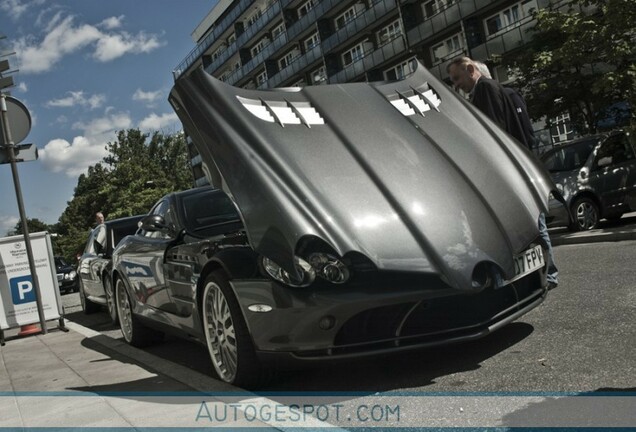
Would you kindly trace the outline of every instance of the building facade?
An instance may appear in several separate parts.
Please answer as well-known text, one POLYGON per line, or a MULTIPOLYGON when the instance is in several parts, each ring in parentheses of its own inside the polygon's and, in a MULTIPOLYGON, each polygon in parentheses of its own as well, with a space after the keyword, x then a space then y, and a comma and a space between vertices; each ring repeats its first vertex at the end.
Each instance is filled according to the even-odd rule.
MULTIPOLYGON (((234 86, 258 89, 364 81, 392 80, 402 78, 412 70, 416 58, 440 79, 449 82, 445 66, 456 57, 466 55, 490 65, 493 77, 504 83, 510 80, 505 68, 493 66, 493 60, 505 53, 521 48, 532 36, 526 31, 535 24, 531 12, 548 5, 549 0, 233 0, 220 0, 192 33, 197 45, 173 72, 175 79, 201 66, 210 74, 234 86)), ((193 148, 191 154, 195 176, 201 184, 204 170, 193 148)))

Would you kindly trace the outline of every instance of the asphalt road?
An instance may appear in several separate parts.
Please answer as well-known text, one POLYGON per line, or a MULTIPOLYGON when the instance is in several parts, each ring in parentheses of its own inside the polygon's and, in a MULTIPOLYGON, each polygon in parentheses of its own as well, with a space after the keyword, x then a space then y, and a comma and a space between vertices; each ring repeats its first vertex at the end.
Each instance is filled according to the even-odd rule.
MULTIPOLYGON (((560 246, 554 249, 560 273, 560 285, 550 292, 545 302, 518 321, 483 339, 469 343, 370 360, 354 361, 333 366, 297 371, 281 371, 263 391, 369 392, 404 391, 431 392, 518 392, 531 391, 554 392, 636 391, 636 321, 633 316, 636 305, 636 274, 633 270, 633 259, 636 248, 636 241, 560 246)), ((169 337, 164 343, 145 349, 153 354, 203 373, 213 374, 206 349, 194 343, 169 337)), ((119 329, 109 323, 105 312, 87 316, 80 310, 78 293, 63 295, 66 318, 117 339, 122 338, 119 329)))

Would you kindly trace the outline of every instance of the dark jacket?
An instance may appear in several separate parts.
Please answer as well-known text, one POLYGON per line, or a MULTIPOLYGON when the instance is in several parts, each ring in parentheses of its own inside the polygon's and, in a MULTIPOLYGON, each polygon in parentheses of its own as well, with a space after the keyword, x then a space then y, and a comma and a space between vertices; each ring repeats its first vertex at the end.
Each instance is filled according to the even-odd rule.
POLYGON ((518 116, 517 111, 513 102, 506 92, 503 86, 498 82, 492 79, 481 77, 475 85, 471 94, 471 102, 492 120, 505 130, 522 144, 527 147, 529 146, 518 116))
POLYGON ((505 91, 512 101, 514 105, 529 149, 532 149, 536 144, 536 140, 531 122, 527 111, 527 107, 525 101, 519 92, 515 88, 504 86, 505 91))

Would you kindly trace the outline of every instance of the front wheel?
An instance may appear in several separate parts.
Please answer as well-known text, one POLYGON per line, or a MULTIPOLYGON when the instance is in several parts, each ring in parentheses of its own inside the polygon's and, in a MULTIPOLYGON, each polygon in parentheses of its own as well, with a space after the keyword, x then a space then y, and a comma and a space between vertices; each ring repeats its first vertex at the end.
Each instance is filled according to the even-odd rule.
POLYGON ((114 325, 118 324, 118 316, 116 303, 115 298, 115 294, 113 288, 112 281, 106 274, 102 279, 107 305, 108 310, 111 320, 114 325))
POLYGON ((85 293, 83 283, 80 279, 79 284, 79 294, 81 306, 85 314, 89 315, 97 312, 100 310, 100 306, 94 303, 87 299, 85 293))
POLYGON ((572 212, 574 216, 574 230, 578 231, 582 231, 594 229, 598 226, 599 220, 600 218, 598 206, 591 198, 585 197, 581 197, 575 201, 572 207, 572 212))
POLYGON ((117 279, 115 286, 115 295, 117 310, 117 314, 119 318, 120 328, 126 342, 135 347, 145 347, 161 339, 163 334, 147 327, 140 323, 138 319, 133 313, 132 302, 122 279, 117 279))
POLYGON ((208 349, 214 369, 221 380, 228 383, 244 387, 251 387, 259 384, 262 377, 261 368, 255 354, 252 342, 238 303, 223 273, 216 271, 206 277, 202 299, 203 329, 208 349))

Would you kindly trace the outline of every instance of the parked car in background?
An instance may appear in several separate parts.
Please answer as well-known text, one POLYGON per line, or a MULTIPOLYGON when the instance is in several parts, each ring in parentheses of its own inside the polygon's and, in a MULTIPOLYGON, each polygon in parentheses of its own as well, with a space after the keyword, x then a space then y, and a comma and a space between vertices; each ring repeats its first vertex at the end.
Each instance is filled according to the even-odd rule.
POLYGON ((59 290, 61 294, 70 292, 74 292, 78 291, 79 287, 76 269, 71 265, 66 262, 63 257, 57 256, 54 259, 56 270, 58 284, 59 290))
POLYGON ((123 338, 132 345, 148 344, 164 331, 201 341, 207 348, 215 371, 221 380, 243 386, 257 385, 262 373, 290 362, 312 364, 410 350, 479 338, 522 316, 542 302, 547 293, 545 258, 548 254, 539 234, 538 221, 554 185, 537 159, 421 66, 405 80, 388 83, 351 83, 265 91, 238 88, 227 85, 199 69, 177 81, 169 99, 198 151, 212 180, 227 190, 204 188, 167 195, 153 207, 135 235, 124 238, 113 254, 113 276, 123 338))
POLYGON ((143 216, 135 216, 111 220, 99 225, 91 231, 83 253, 80 258, 78 264, 80 295, 81 306, 86 314, 94 313, 101 309, 101 306, 106 305, 112 321, 117 323, 117 310, 114 303, 114 297, 110 275, 112 267, 111 259, 113 250, 122 238, 135 232, 138 228, 138 222, 143 216))
POLYGON ((618 219, 625 213, 636 210, 636 141, 634 135, 624 131, 616 131, 611 133, 588 136, 557 147, 545 153, 541 159, 551 175, 573 217, 571 224, 566 211, 561 203, 555 200, 550 200, 550 209, 547 219, 549 226, 568 225, 571 230, 588 230, 596 228, 602 218, 610 220, 618 219))

